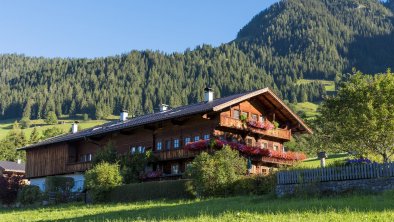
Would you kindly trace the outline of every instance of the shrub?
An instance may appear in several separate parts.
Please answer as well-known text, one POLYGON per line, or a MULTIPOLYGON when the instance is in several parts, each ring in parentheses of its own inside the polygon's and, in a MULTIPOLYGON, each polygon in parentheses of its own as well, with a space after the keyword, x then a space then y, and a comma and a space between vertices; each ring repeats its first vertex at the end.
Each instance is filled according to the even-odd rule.
POLYGON ((202 153, 195 158, 191 165, 187 170, 187 175, 193 179, 193 189, 197 196, 225 196, 231 193, 233 183, 246 173, 246 158, 240 157, 238 151, 233 150, 228 146, 226 146, 212 155, 205 152, 202 153))
POLYGON ((119 166, 118 164, 112 164, 105 162, 101 162, 96 165, 90 170, 87 171, 85 175, 86 188, 91 191, 93 200, 97 202, 100 202, 105 200, 107 194, 113 189, 118 186, 122 184, 122 176, 120 175, 119 166))
POLYGON ((20 187, 21 181, 24 177, 17 175, 10 175, 12 176, 6 178, 2 176, 0 176, 0 200, 3 204, 7 204, 7 205, 11 204, 15 202, 17 198, 17 193, 20 187))
POLYGON ((102 162, 106 162, 112 164, 117 162, 117 154, 116 150, 112 141, 109 141, 104 147, 103 149, 98 150, 98 152, 94 156, 93 161, 93 165, 95 165, 102 162))
POLYGON ((23 130, 24 129, 29 128, 31 125, 31 121, 28 117, 24 117, 20 120, 20 124, 23 130))
POLYGON ((192 198, 193 196, 188 189, 188 184, 191 180, 171 180, 169 181, 156 181, 152 182, 136 183, 119 186, 115 188, 109 193, 108 197, 110 201, 115 202, 145 201, 146 200, 169 199, 185 199, 192 198))
POLYGON ((267 194, 272 193, 275 191, 276 183, 276 176, 275 174, 271 174, 269 175, 261 175, 245 176, 234 182, 233 189, 233 194, 236 195, 247 195, 251 194, 258 195, 263 195, 267 194))
POLYGON ((54 176, 50 176, 52 177, 47 177, 45 182, 46 186, 46 191, 48 195, 49 199, 55 201, 55 203, 64 203, 69 201, 71 196, 71 190, 74 185, 74 179, 70 177, 54 176))
POLYGON ((18 197, 18 201, 24 205, 27 205, 32 204, 41 200, 42 198, 42 194, 38 186, 36 186, 30 185, 32 186, 24 186, 19 192, 18 197))
POLYGON ((121 173, 126 184, 134 182, 139 182, 143 175, 145 167, 148 164, 149 160, 153 158, 153 157, 150 151, 145 152, 147 153, 136 153, 132 155, 124 155, 120 158, 121 160, 120 165, 121 163, 121 173))
POLYGON ((47 177, 45 181, 46 187, 46 191, 49 192, 70 192, 70 191, 74 185, 74 179, 71 177, 53 176, 49 177, 47 177))

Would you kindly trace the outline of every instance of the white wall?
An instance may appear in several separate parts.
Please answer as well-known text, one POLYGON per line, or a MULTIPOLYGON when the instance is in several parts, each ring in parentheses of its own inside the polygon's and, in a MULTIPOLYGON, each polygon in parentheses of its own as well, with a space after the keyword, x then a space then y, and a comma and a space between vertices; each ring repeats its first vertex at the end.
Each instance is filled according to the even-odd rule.
MULTIPOLYGON (((83 174, 68 174, 66 175, 62 175, 60 176, 68 177, 72 177, 74 180, 74 187, 70 190, 73 192, 82 191, 83 189, 85 179, 83 174)), ((45 191, 45 181, 46 177, 41 177, 43 178, 38 178, 30 179, 30 185, 34 185, 39 187, 41 191, 45 191)))

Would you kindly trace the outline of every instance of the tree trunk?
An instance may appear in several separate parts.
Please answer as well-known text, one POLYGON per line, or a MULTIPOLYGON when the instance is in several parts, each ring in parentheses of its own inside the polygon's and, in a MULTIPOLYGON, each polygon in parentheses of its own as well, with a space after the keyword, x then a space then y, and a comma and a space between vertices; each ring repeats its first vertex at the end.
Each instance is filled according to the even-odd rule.
POLYGON ((381 155, 383 156, 383 162, 386 163, 390 162, 389 161, 388 155, 385 153, 381 155))

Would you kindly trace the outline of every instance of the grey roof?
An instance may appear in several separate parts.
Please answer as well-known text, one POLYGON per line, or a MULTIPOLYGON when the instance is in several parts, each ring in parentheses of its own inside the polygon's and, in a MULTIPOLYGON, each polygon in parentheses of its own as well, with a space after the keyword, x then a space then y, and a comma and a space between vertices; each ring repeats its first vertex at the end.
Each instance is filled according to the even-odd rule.
POLYGON ((19 172, 24 173, 25 171, 25 164, 23 163, 17 164, 19 163, 8 161, 0 161, 0 169, 3 171, 19 172))
MULTIPOLYGON (((267 87, 263 89, 257 90, 251 92, 247 92, 216 99, 209 102, 202 102, 170 109, 166 111, 149 114, 122 121, 115 121, 91 128, 72 134, 66 134, 51 138, 19 149, 20 150, 28 149, 61 142, 69 141, 73 141, 88 137, 102 134, 128 128, 133 128, 144 125, 180 117, 201 113, 213 111, 218 111, 239 102, 260 94, 268 92, 273 95, 278 99, 267 87)), ((301 119, 301 124, 305 124, 302 121, 301 119)), ((306 129, 310 129, 305 125, 306 129)))

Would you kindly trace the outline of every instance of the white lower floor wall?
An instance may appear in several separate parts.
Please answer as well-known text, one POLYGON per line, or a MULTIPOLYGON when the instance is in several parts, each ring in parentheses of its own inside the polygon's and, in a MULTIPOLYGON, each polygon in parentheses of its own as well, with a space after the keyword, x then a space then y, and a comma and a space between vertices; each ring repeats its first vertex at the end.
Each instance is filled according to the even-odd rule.
MULTIPOLYGON (((59 175, 65 177, 70 177, 74 179, 74 185, 72 189, 70 190, 73 192, 79 192, 83 191, 85 179, 83 174, 69 174, 65 175, 59 175)), ((45 183, 46 177, 42 177, 40 178, 36 178, 30 179, 30 185, 34 185, 39 187, 41 191, 45 191, 45 183)))

